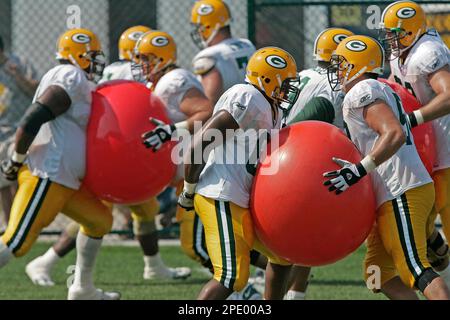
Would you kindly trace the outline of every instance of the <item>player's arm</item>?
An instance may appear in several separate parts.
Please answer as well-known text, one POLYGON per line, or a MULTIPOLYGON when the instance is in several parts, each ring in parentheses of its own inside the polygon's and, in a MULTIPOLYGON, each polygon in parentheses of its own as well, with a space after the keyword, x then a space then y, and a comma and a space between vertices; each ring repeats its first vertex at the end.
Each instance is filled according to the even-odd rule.
POLYGON ((212 105, 210 101, 200 90, 196 88, 191 88, 185 95, 180 105, 180 111, 184 113, 188 118, 186 121, 186 126, 190 133, 193 133, 194 129, 194 124, 197 120, 203 124, 212 116, 213 109, 212 105))
POLYGON ((322 122, 332 123, 335 117, 335 113, 334 108, 331 102, 327 99, 323 97, 315 97, 310 100, 294 119, 289 122, 289 124, 296 123, 302 121, 311 120, 324 121, 322 122))
POLYGON ((193 197, 195 193, 196 184, 198 183, 200 175, 204 168, 210 152, 216 147, 223 143, 225 139, 210 139, 211 130, 215 130, 218 134, 220 131, 221 137, 226 137, 226 130, 231 129, 235 130, 239 128, 239 125, 233 117, 228 111, 221 110, 212 117, 208 121, 202 128, 203 129, 194 135, 194 136, 186 158, 191 160, 185 166, 185 178, 184 189, 180 197, 178 202, 180 206, 188 210, 193 210, 193 197), (196 163, 197 158, 200 162, 196 163))
POLYGON ((373 148, 368 156, 373 160, 376 166, 381 164, 393 156, 406 141, 406 137, 402 126, 392 110, 383 100, 376 100, 375 102, 364 109, 364 117, 369 127, 378 133, 379 137, 373 148))
POLYGON ((12 180, 17 179, 17 173, 24 161, 29 148, 40 129, 43 124, 54 119, 68 110, 71 104, 71 99, 64 89, 58 86, 50 86, 45 91, 37 100, 35 103, 31 104, 24 116, 22 118, 19 127, 16 132, 15 139, 15 148, 11 159, 5 160, 2 164, 1 170, 7 179, 12 180))
POLYGON ((325 177, 333 178, 324 182, 324 185, 329 186, 329 191, 336 191, 336 194, 340 194, 351 186, 359 181, 363 177, 372 171, 378 166, 393 156, 406 141, 406 136, 400 123, 390 107, 383 100, 376 100, 364 108, 363 115, 369 127, 378 133, 379 137, 369 154, 365 156, 363 160, 357 164, 352 163, 341 159, 333 158, 336 163, 342 167, 342 169, 335 171, 324 173, 325 177))
POLYGON ((409 114, 410 123, 411 123, 412 128, 425 122, 431 121, 444 116, 450 114, 450 68, 448 64, 440 69, 429 75, 429 83, 436 95, 430 102, 414 112, 409 114))
POLYGON ((179 105, 180 109, 188 118, 187 120, 169 125, 157 119, 151 118, 151 122, 156 125, 156 128, 142 135, 143 143, 147 148, 151 148, 154 152, 158 151, 163 145, 165 143, 171 140, 173 136, 183 136, 183 133, 187 130, 192 134, 194 130, 194 123, 197 121, 204 123, 211 117, 213 109, 210 102, 200 90, 194 87, 185 93, 179 105))
POLYGON ((202 75, 201 80, 202 85, 204 89, 205 93, 209 100, 215 104, 219 99, 223 93, 223 82, 222 77, 220 73, 217 68, 214 68, 207 73, 202 75))

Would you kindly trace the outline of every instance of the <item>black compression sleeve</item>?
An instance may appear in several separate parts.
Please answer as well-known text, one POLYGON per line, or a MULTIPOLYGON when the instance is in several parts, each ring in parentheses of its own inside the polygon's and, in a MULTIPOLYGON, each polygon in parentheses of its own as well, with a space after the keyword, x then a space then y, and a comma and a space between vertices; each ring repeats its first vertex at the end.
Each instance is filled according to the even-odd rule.
POLYGON ((38 102, 35 102, 28 108, 26 113, 22 118, 20 123, 20 127, 27 133, 34 136, 38 133, 41 126, 45 123, 56 118, 50 108, 38 102))

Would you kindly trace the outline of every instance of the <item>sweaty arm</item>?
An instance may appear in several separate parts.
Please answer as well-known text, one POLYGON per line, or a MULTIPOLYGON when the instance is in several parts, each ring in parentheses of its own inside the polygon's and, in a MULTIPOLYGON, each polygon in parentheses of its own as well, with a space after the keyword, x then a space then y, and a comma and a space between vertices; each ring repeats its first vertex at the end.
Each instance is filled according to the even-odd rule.
POLYGON ((199 121, 203 124, 211 117, 213 110, 210 100, 197 88, 192 88, 185 94, 180 104, 180 111, 184 113, 188 118, 186 121, 188 130, 193 134, 194 128, 194 122, 199 121))
POLYGON ((332 123, 335 117, 334 109, 332 103, 327 99, 323 97, 315 97, 310 100, 294 119, 289 122, 289 124, 297 123, 297 122, 309 120, 316 120, 325 122, 332 123))
POLYGON ((210 130, 218 130, 225 138, 227 129, 238 129, 239 125, 230 113, 224 110, 221 110, 212 117, 208 121, 202 128, 202 130, 195 134, 192 141, 190 149, 187 156, 190 160, 190 164, 185 164, 185 181, 190 184, 194 184, 198 183, 200 175, 206 164, 205 160, 208 158, 209 153, 204 152, 207 147, 209 151, 211 151, 220 144, 223 143, 223 139, 219 141, 211 140, 207 137, 207 132, 210 130), (195 154, 201 155, 201 160, 199 163, 195 163, 196 158, 200 158, 195 154))
POLYGON ((50 86, 45 91, 37 100, 37 101, 30 106, 22 119, 19 127, 16 132, 15 141, 15 152, 24 157, 38 132, 43 124, 54 119, 68 110, 71 104, 71 99, 64 89, 58 86, 50 86))
POLYGON ((364 118, 369 126, 372 129, 379 134, 379 138, 368 156, 373 160, 376 166, 381 164, 393 156, 404 143, 405 143, 406 139, 402 126, 390 107, 382 100, 376 100, 376 101, 364 108, 364 118))
POLYGON ((204 89, 206 95, 213 105, 215 105, 223 93, 224 92, 223 87, 223 82, 222 77, 218 69, 214 67, 214 68, 209 71, 201 76, 201 82, 204 89))
POLYGON ((450 114, 450 68, 448 64, 428 76, 429 83, 436 95, 430 102, 419 109, 410 114, 409 115, 411 126, 414 127, 425 122, 431 121, 444 116, 450 114))

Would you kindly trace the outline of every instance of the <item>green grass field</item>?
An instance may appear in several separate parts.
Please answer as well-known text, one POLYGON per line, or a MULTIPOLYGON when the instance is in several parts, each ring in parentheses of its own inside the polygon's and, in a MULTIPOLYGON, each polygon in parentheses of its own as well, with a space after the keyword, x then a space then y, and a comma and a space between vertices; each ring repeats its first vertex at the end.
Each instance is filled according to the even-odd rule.
MULTIPOLYGON (((195 299, 202 286, 210 277, 194 262, 185 256, 178 247, 161 247, 161 253, 168 266, 188 266, 192 268, 193 274, 189 279, 177 281, 146 281, 142 280, 143 264, 140 248, 134 247, 104 246, 98 258, 95 276, 97 285, 103 289, 121 291, 123 299, 135 299, 144 300, 148 299, 175 300, 195 299)), ((352 299, 356 300, 367 299, 385 299, 381 294, 373 294, 366 288, 362 278, 361 266, 365 248, 361 248, 347 258, 333 265, 313 269, 313 276, 308 293, 308 299, 352 299)), ((33 285, 24 272, 24 268, 27 262, 46 251, 50 244, 37 243, 29 254, 25 257, 12 262, 0 271, 0 299, 66 299, 67 290, 66 282, 70 274, 66 273, 67 268, 75 263, 75 256, 74 251, 61 261, 54 271, 54 279, 57 283, 57 286, 44 288, 33 285)))

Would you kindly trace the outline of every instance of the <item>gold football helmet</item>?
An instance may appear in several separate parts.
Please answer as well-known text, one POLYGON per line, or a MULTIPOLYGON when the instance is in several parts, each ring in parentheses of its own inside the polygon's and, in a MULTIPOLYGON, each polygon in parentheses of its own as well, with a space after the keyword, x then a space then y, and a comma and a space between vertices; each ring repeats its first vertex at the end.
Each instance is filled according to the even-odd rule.
POLYGON ((398 1, 386 7, 382 15, 379 31, 380 31, 379 39, 391 59, 394 59, 410 48, 427 30, 426 16, 420 5, 412 1, 398 1))
POLYGON ((143 76, 147 81, 156 82, 162 72, 167 68, 176 64, 177 56, 177 48, 174 40, 172 36, 166 32, 154 30, 156 31, 150 31, 142 35, 136 43, 135 54, 139 66, 143 76))
POLYGON ((97 36, 91 31, 87 29, 73 29, 68 31, 67 31, 61 35, 57 43, 57 49, 56 58, 59 60, 67 60, 72 64, 86 71, 90 80, 99 80, 102 76, 105 65, 105 58, 103 53, 101 50, 101 45, 97 36))
POLYGON ((351 36, 345 39, 339 44, 331 58, 331 64, 328 70, 328 78, 330 85, 334 91, 339 91, 339 86, 344 86, 353 81, 365 73, 383 74, 384 62, 384 51, 381 45, 374 39, 367 36, 355 35, 357 36, 351 36))
POLYGON ((317 37, 314 44, 314 56, 316 61, 328 62, 331 60, 331 56, 334 51, 337 47, 340 42, 349 36, 353 36, 353 32, 343 28, 328 28, 321 32, 317 37))
POLYGON ((254 85, 269 98, 274 100, 280 106, 282 102, 288 104, 288 108, 294 104, 298 98, 299 92, 298 88, 299 82, 299 78, 297 72, 297 66, 294 58, 286 51, 277 47, 266 47, 260 49, 253 54, 248 63, 246 73, 246 82, 254 85))
POLYGON ((225 3, 221 0, 199 0, 194 5, 191 12, 191 23, 195 29, 191 32, 191 36, 195 44, 202 49, 208 46, 220 29, 230 24, 231 17, 229 9, 225 3))
POLYGON ((134 54, 134 49, 137 42, 142 35, 147 32, 151 30, 149 27, 143 26, 134 26, 124 31, 120 37, 118 46, 119 50, 119 59, 129 61, 133 60, 134 54))

